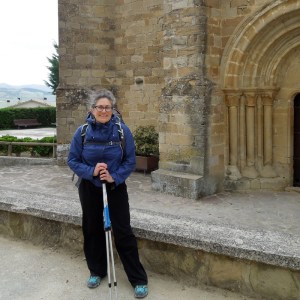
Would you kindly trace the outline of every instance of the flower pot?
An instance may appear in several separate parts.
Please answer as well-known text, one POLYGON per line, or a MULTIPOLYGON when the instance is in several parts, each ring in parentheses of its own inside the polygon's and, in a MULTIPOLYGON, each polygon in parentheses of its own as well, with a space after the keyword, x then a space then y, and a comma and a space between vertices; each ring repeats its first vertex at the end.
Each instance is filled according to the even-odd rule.
POLYGON ((150 172, 158 169, 158 164, 159 158, 155 156, 141 156, 137 155, 136 158, 136 171, 139 171, 150 172))

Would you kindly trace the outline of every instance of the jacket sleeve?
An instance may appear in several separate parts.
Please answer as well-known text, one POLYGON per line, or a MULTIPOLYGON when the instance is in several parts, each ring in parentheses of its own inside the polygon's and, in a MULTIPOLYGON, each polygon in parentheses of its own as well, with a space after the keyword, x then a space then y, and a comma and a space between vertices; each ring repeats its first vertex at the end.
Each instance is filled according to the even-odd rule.
POLYGON ((125 141, 125 145, 123 151, 123 158, 121 163, 118 169, 115 171, 111 173, 116 185, 118 185, 121 183, 125 182, 125 181, 135 169, 136 162, 135 149, 135 145, 133 136, 129 128, 124 124, 122 124, 122 126, 124 133, 125 141))
POLYGON ((82 161, 82 155, 83 143, 81 134, 81 130, 82 126, 76 130, 71 142, 70 149, 67 161, 68 165, 70 168, 78 177, 89 180, 93 180, 93 177, 94 167, 90 166, 86 164, 82 161))

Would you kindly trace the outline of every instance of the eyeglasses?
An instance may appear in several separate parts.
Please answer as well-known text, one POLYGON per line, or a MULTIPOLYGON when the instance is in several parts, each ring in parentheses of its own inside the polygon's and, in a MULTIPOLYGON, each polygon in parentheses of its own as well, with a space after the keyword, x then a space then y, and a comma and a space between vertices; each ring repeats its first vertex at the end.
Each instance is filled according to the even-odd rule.
POLYGON ((94 106, 93 109, 94 107, 97 111, 101 112, 105 111, 108 112, 112 111, 112 107, 110 106, 103 106, 99 105, 101 106, 94 106))

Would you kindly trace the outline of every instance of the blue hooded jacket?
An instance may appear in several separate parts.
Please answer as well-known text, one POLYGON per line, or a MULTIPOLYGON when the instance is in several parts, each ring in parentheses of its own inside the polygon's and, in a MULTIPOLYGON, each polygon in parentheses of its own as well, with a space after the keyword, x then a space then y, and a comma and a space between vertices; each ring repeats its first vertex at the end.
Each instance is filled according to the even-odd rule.
POLYGON ((98 176, 93 176, 94 169, 97 163, 105 162, 108 166, 108 170, 115 182, 116 186, 124 182, 135 168, 136 161, 135 154, 135 146, 132 134, 129 128, 123 123, 120 123, 124 132, 125 145, 123 150, 120 141, 119 126, 115 123, 119 121, 116 116, 113 115, 110 121, 104 124, 96 122, 95 118, 90 113, 86 120, 88 124, 83 144, 83 139, 81 135, 82 125, 77 129, 72 139, 67 162, 70 167, 78 177, 91 181, 96 186, 101 187, 102 185, 98 176))

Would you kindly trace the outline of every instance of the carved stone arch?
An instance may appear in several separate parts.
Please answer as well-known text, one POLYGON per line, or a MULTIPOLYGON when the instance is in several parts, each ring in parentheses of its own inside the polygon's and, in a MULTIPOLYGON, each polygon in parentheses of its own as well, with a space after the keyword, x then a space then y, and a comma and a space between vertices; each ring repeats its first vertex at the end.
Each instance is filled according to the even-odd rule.
POLYGON ((300 6, 299 1, 292 0, 288 1, 279 0, 274 2, 258 11, 253 15, 246 19, 236 30, 226 45, 222 59, 221 66, 222 66, 221 75, 223 88, 231 88, 257 86, 258 83, 261 86, 272 86, 275 80, 274 75, 277 65, 290 49, 299 48, 299 40, 300 26, 299 22, 300 6), (259 79, 264 78, 263 82, 259 79))
MULTIPOLYGON (((273 83, 277 86, 279 86, 281 82, 283 82, 289 67, 290 65, 295 64, 295 60, 296 58, 299 62, 300 60, 300 41, 296 41, 299 43, 293 43, 294 47, 287 50, 283 56, 282 56, 280 61, 277 62, 276 67, 274 66, 272 75, 274 78, 273 83)), ((290 96, 289 99, 293 99, 293 96, 290 96)), ((298 83, 298 80, 296 76, 295 79, 298 83)), ((295 69, 299 66, 294 66, 295 69)))
POLYGON ((227 106, 228 134, 228 164, 227 173, 230 179, 245 177, 253 179, 259 177, 277 177, 273 167, 273 142, 274 130, 273 126, 274 112, 274 102, 275 96, 281 87, 280 83, 285 65, 291 55, 299 52, 300 48, 299 38, 300 34, 300 1, 289 0, 287 1, 279 0, 263 7, 248 18, 238 27, 226 45, 222 59, 221 82, 225 96, 225 102, 227 106), (237 99, 233 108, 231 98, 237 99), (231 111, 236 111, 235 115, 231 111))

